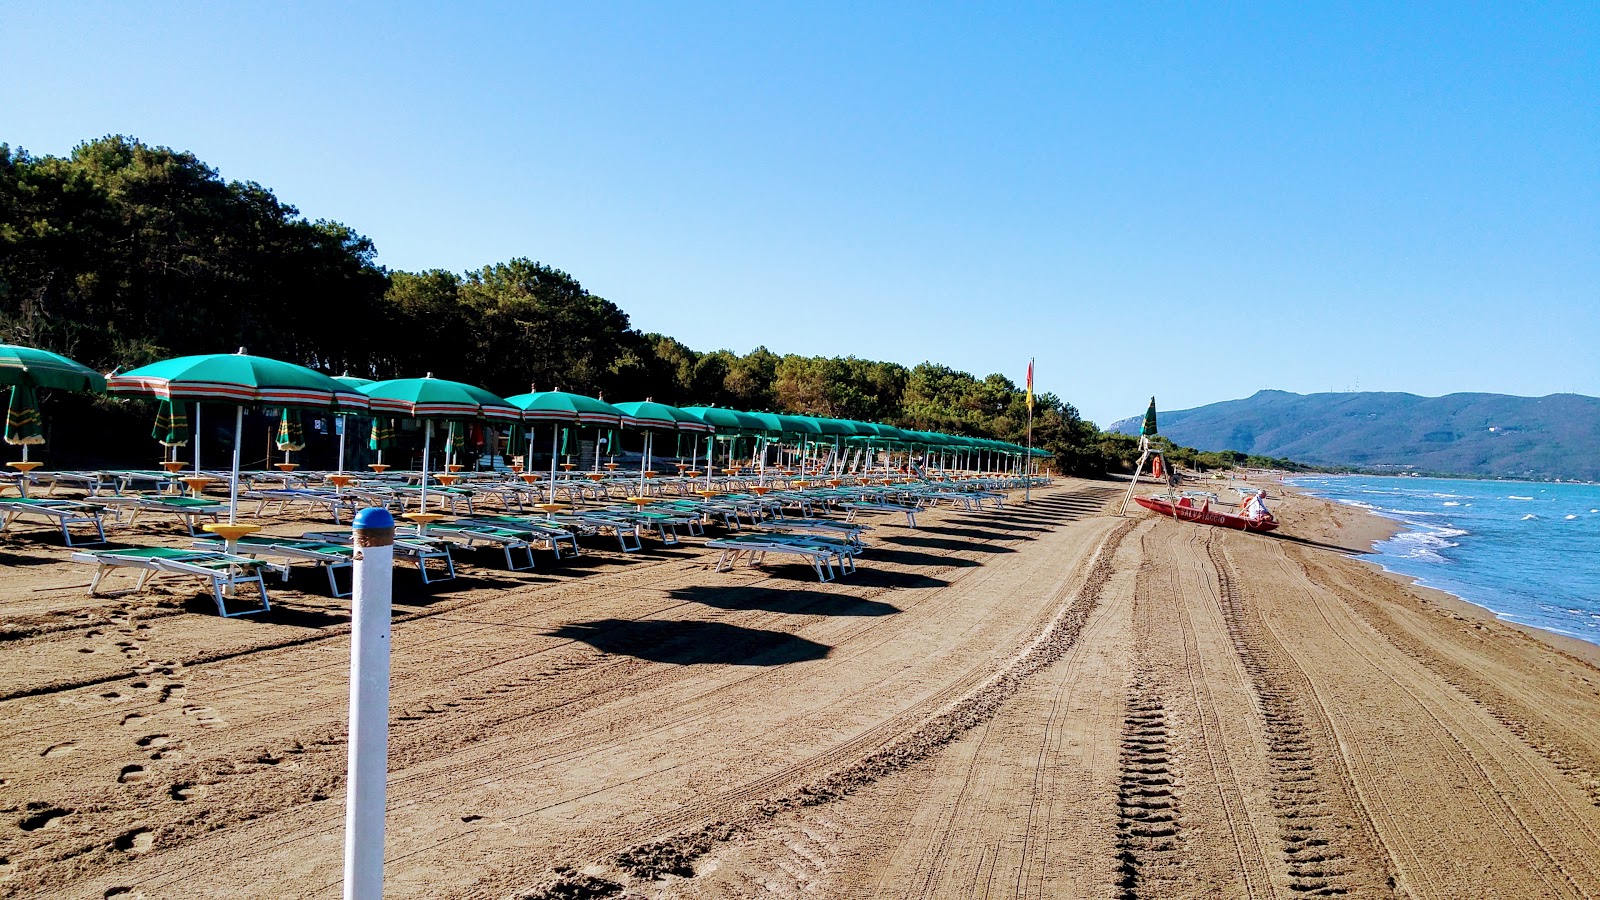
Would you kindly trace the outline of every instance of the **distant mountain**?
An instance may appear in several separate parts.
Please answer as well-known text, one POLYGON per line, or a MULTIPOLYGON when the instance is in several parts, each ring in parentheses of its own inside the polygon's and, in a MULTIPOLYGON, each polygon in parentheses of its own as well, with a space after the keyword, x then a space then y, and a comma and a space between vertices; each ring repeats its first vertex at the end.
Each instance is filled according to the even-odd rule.
MULTIPOLYGON (((1556 394, 1538 398, 1478 393, 1425 397, 1405 393, 1367 392, 1301 394, 1265 389, 1248 398, 1184 410, 1159 412, 1160 433, 1179 444, 1205 450, 1233 450, 1315 464, 1483 476, 1600 481, 1600 399, 1574 394, 1556 394)), ((1113 423, 1111 430, 1137 435, 1143 415, 1113 423)))

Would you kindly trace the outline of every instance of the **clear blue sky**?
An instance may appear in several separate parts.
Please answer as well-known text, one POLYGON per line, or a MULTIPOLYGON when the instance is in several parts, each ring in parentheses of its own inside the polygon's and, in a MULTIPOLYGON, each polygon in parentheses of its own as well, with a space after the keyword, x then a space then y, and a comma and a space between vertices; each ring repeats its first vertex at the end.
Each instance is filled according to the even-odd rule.
POLYGON ((1038 387, 1059 393, 1100 423, 1138 413, 1153 392, 1169 410, 1243 396, 1261 388, 1600 394, 1600 4, 1269 5, 769 4, 12 3, 0 6, 0 142, 59 155, 81 140, 115 132, 193 152, 231 178, 259 181, 310 216, 339 219, 373 238, 387 267, 466 269, 524 254, 560 267, 628 311, 637 327, 669 333, 693 346, 937 362, 1021 380, 1028 357, 1038 357, 1038 387))

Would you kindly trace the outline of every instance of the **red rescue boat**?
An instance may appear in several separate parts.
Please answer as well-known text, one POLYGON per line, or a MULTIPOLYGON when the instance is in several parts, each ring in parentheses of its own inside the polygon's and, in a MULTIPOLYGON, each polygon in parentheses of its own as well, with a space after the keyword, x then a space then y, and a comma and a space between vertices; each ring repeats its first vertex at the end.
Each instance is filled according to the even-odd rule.
POLYGON ((1208 496, 1200 497, 1198 504, 1194 496, 1181 496, 1174 501, 1171 497, 1157 496, 1133 498, 1139 505, 1153 512, 1185 521, 1239 530, 1263 532, 1274 530, 1280 524, 1262 505, 1260 516, 1247 516, 1243 512, 1244 505, 1232 511, 1224 511, 1213 508, 1213 499, 1208 496))

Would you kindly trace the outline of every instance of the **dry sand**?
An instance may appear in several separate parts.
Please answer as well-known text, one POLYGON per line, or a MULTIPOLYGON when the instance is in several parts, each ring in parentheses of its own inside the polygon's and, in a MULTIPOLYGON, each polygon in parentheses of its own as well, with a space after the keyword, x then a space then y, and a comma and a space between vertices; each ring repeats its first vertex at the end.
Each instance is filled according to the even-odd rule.
MULTIPOLYGON (((918 531, 880 523, 858 574, 821 586, 795 565, 717 575, 697 542, 625 557, 596 544, 578 561, 507 574, 492 551, 469 556, 465 579, 425 591, 401 568, 396 611, 387 883, 389 897, 756 897, 1600 896, 1600 673, 1590 648, 1548 640, 1349 558, 1390 527, 1364 514, 1295 495, 1280 501, 1282 537, 1225 532, 1117 510, 1115 486, 1070 480, 999 512, 926 514, 918 531)), ((277 590, 272 618, 221 620, 180 581, 166 592, 87 599, 86 572, 45 537, 0 543, 0 673, 0 897, 335 897, 340 893, 348 611, 312 572, 277 590)))

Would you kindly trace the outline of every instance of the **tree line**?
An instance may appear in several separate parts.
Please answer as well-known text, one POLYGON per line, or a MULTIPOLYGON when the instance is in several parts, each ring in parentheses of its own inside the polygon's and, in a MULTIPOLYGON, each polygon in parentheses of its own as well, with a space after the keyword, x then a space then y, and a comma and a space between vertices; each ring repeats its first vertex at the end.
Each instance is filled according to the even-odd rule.
MULTIPOLYGON (((698 351, 669 336, 638 331, 621 307, 584 289, 576 277, 544 263, 521 257, 470 271, 390 271, 376 263, 373 242, 343 223, 308 219, 259 183, 227 180, 193 155, 118 135, 81 143, 67 156, 36 155, 0 143, 0 341, 54 349, 100 370, 126 369, 171 356, 248 349, 251 353, 375 379, 433 374, 477 384, 502 395, 554 388, 624 400, 652 396, 659 401, 880 421, 898 426, 1024 442, 1027 410, 1023 388, 1001 374, 979 377, 928 361, 915 366, 854 358, 778 355, 761 346, 743 355, 724 350, 698 351)), ((1033 441, 1054 454, 1059 472, 1088 475, 1129 468, 1137 448, 1083 419, 1071 404, 1051 393, 1036 394, 1033 441)), ((103 447, 139 427, 138 415, 99 400, 99 417, 54 417, 73 440, 103 447)), ((52 397, 52 403, 68 411, 96 400, 52 397)))

